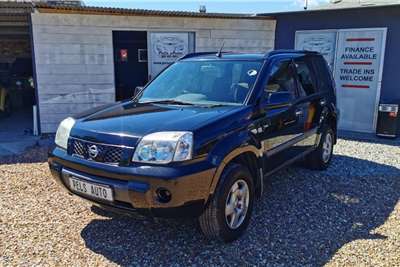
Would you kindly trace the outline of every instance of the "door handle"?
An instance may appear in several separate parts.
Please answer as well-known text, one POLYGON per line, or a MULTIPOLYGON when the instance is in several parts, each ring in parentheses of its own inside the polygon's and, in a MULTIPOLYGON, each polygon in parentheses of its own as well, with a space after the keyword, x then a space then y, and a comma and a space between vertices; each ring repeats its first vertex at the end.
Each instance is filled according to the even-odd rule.
POLYGON ((303 111, 301 110, 296 110, 295 115, 298 117, 302 115, 303 113, 303 111))

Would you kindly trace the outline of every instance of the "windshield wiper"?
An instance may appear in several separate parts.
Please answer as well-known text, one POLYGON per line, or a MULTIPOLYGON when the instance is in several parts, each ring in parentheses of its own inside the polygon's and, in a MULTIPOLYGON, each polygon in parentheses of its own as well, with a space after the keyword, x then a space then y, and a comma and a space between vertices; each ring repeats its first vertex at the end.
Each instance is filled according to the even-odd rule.
POLYGON ((160 104, 164 104, 179 105, 194 105, 193 103, 180 101, 173 99, 161 99, 163 100, 158 100, 143 102, 144 103, 160 104))
POLYGON ((224 104, 207 104, 209 105, 204 105, 204 107, 209 108, 224 107, 228 106, 224 104))

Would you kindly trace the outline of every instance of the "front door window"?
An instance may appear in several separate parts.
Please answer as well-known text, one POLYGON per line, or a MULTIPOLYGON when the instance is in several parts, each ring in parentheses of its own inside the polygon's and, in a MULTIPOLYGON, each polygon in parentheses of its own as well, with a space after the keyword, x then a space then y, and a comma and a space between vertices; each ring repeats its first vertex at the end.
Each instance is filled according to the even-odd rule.
POLYGON ((292 69, 290 61, 284 61, 279 63, 273 67, 272 74, 267 83, 264 89, 268 97, 275 93, 280 93, 285 92, 291 95, 292 99, 295 99, 296 85, 295 80, 292 69))

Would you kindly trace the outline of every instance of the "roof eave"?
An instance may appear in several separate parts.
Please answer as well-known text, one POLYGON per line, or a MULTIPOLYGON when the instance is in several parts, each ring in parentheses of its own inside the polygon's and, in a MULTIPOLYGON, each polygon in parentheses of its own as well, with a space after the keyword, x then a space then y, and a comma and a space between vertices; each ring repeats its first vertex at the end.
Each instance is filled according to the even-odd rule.
POLYGON ((261 16, 254 14, 247 14, 225 13, 202 13, 198 12, 176 11, 166 11, 156 10, 136 9, 116 8, 102 7, 78 6, 49 5, 41 3, 34 4, 34 6, 37 11, 41 13, 77 14, 104 15, 134 16, 155 16, 178 17, 214 18, 237 19, 246 19, 259 20, 274 19, 271 17, 265 16, 261 16))
POLYGON ((384 5, 377 5, 357 6, 353 7, 335 8, 312 9, 306 10, 286 11, 285 12, 265 13, 258 13, 257 16, 265 16, 275 18, 278 16, 283 15, 284 15, 307 14, 325 12, 345 11, 364 10, 383 8, 387 8, 400 7, 400 4, 388 4, 384 5))

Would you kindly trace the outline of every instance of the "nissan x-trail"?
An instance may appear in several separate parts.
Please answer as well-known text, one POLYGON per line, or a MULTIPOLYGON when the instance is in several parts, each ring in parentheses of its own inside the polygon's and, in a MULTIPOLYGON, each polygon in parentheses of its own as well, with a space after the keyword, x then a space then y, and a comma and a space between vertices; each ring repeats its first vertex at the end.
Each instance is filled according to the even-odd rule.
POLYGON ((319 53, 301 51, 275 51, 265 54, 207 53, 189 54, 167 68, 143 88, 135 91, 135 96, 131 99, 101 107, 67 118, 59 126, 55 139, 56 147, 50 152, 48 161, 52 174, 64 189, 104 208, 112 208, 125 212, 137 212, 164 217, 191 216, 198 219, 203 233, 208 237, 228 242, 237 239, 247 227, 255 204, 261 196, 270 175, 295 161, 301 161, 306 167, 319 170, 327 168, 331 161, 333 148, 337 137, 336 130, 338 117, 334 84, 327 64, 319 53))

